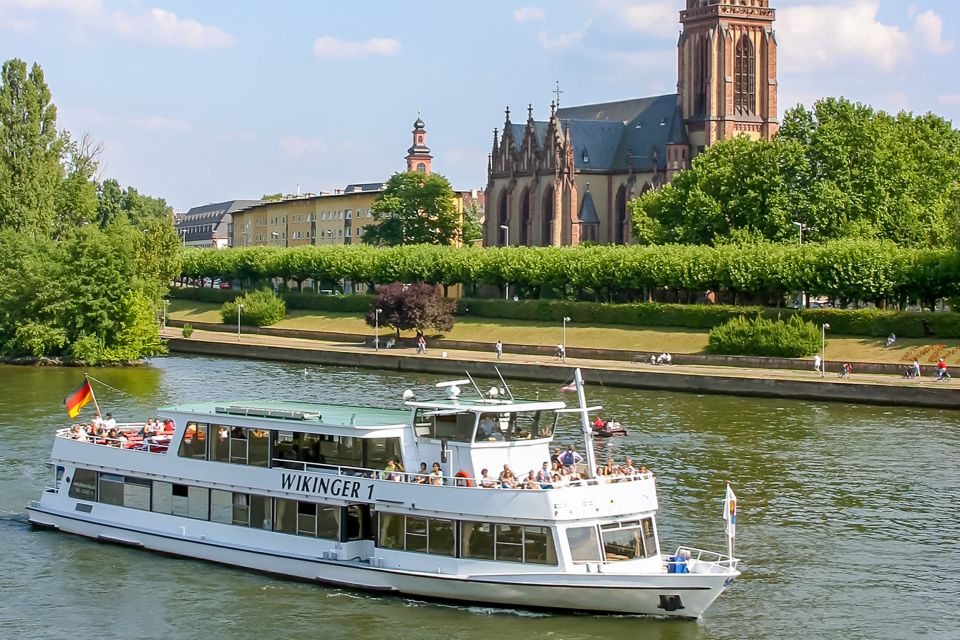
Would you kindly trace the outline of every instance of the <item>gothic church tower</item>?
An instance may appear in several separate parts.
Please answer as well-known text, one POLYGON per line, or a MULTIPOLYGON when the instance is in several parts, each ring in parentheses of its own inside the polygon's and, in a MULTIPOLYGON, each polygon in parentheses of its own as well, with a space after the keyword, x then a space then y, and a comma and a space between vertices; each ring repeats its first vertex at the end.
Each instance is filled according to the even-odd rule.
POLYGON ((769 7, 769 0, 686 0, 686 9, 680 12, 682 30, 678 45, 678 98, 691 145, 696 154, 716 141, 743 134, 755 139, 770 140, 777 131, 777 45, 773 28, 775 10, 769 7))

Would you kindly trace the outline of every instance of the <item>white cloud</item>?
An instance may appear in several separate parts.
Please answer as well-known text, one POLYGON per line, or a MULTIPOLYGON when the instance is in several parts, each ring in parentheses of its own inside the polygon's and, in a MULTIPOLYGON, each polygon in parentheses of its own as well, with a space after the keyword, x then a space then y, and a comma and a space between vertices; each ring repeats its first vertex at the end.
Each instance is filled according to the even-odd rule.
POLYGON ((165 116, 154 115, 132 120, 138 126, 150 129, 171 130, 188 130, 192 126, 186 121, 181 119, 165 117, 165 116))
POLYGON ((921 45, 926 51, 939 55, 944 55, 950 52, 953 48, 954 44, 953 40, 943 40, 943 28, 942 19, 933 10, 929 10, 914 16, 914 32, 921 45))
POLYGON ((312 137, 282 136, 278 143, 280 154, 285 157, 292 158, 297 158, 305 155, 321 153, 327 150, 329 146, 320 138, 312 137))
POLYGON ((402 46, 401 42, 395 39, 387 38, 371 38, 365 41, 349 41, 334 37, 324 36, 316 39, 312 51, 314 56, 321 58, 354 58, 372 55, 379 55, 392 56, 397 55, 401 52, 402 46))
POLYGON ((11 31, 21 33, 26 33, 32 31, 35 25, 33 21, 25 19, 21 19, 12 17, 0 16, 0 30, 11 31))
POLYGON ((206 48, 221 48, 233 46, 235 42, 234 37, 217 27, 204 25, 193 19, 181 19, 175 14, 155 7, 148 12, 134 15, 121 11, 111 13, 107 22, 108 28, 124 38, 135 41, 143 41, 159 45, 199 49, 206 48))
MULTIPOLYGON (((232 35, 215 26, 205 25, 193 19, 179 17, 173 13, 159 8, 133 13, 106 10, 101 0, 0 0, 0 10, 6 10, 11 13, 45 11, 69 15, 73 26, 81 29, 102 30, 113 33, 127 40, 165 46, 189 48, 219 48, 232 46, 235 42, 232 35)), ((8 14, 3 20, 9 22, 16 18, 8 14)))
POLYGON ((939 96, 938 100, 942 104, 950 106, 960 106, 960 94, 948 94, 939 96))
POLYGON ((580 29, 553 37, 549 36, 545 31, 539 31, 538 36, 540 44, 545 50, 566 49, 581 42, 592 23, 592 18, 580 29))
POLYGON ((514 12, 513 17, 514 21, 520 23, 542 21, 546 19, 546 14, 544 10, 535 6, 520 7, 514 12))
POLYGON ((677 30, 678 14, 673 2, 649 2, 642 4, 629 4, 619 9, 621 19, 623 24, 632 30, 650 35, 673 38, 677 30))
POLYGON ((884 71, 891 71, 909 52, 909 36, 899 27, 882 23, 877 18, 879 0, 855 0, 847 5, 804 5, 780 9, 777 21, 778 51, 782 68, 786 71, 805 72, 816 71, 839 65, 846 61, 854 60, 884 71))

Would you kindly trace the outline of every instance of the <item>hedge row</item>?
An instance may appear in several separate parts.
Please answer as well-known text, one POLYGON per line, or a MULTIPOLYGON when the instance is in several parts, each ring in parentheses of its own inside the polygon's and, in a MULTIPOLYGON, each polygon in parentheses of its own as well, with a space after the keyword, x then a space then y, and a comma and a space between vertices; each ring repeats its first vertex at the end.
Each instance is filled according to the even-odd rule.
MULTIPOLYGON (((320 295, 310 292, 286 291, 281 296, 288 309, 295 309, 321 311, 367 313, 372 303, 374 297, 366 295, 320 295)), ((222 290, 218 289, 194 287, 173 287, 169 293, 169 297, 178 299, 189 300, 219 304, 232 301, 238 296, 243 295, 247 291, 235 289, 222 290)))
POLYGON ((960 252, 952 249, 909 249, 878 241, 843 240, 820 244, 792 245, 763 244, 710 247, 686 245, 551 247, 463 248, 424 245, 378 248, 362 245, 280 248, 257 247, 220 250, 183 249, 182 274, 189 277, 218 277, 242 281, 249 287, 273 277, 300 282, 310 279, 320 283, 322 288, 335 288, 344 281, 372 284, 421 281, 433 284, 474 286, 489 285, 501 287, 507 283, 524 297, 539 298, 554 290, 561 297, 590 296, 597 300, 642 301, 654 291, 716 292, 736 301, 744 295, 784 300, 790 292, 808 291, 811 295, 844 301, 893 302, 921 301, 929 309, 937 299, 954 296, 960 291, 960 252))

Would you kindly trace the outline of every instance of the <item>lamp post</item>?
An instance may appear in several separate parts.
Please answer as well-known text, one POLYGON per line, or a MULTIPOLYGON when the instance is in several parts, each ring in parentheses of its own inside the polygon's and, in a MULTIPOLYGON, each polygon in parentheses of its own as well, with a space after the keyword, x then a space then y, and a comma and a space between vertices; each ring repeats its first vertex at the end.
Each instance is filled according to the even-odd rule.
POLYGON ((566 324, 570 321, 570 317, 565 316, 562 320, 563 320, 563 332, 562 345, 563 347, 561 357, 561 361, 565 363, 566 349, 566 324))
POLYGON ((796 221, 792 221, 792 224, 798 227, 799 237, 799 243, 802 247, 803 235, 803 231, 811 229, 809 226, 801 222, 796 221))
POLYGON ((383 310, 379 308, 375 308, 375 350, 379 352, 379 316, 382 311, 383 310))
POLYGON ((244 307, 244 306, 241 302, 237 307, 238 318, 237 331, 237 337, 238 343, 241 339, 241 313, 244 307))
MULTIPOLYGON (((509 229, 508 225, 500 225, 499 228, 504 231, 504 245, 509 247, 509 229)), ((509 300, 509 283, 505 281, 505 300, 509 300)))
POLYGON ((823 323, 822 326, 821 339, 822 337, 821 352, 821 369, 820 374, 822 378, 825 374, 826 368, 825 345, 825 335, 826 331, 830 329, 830 325, 827 323, 823 323))

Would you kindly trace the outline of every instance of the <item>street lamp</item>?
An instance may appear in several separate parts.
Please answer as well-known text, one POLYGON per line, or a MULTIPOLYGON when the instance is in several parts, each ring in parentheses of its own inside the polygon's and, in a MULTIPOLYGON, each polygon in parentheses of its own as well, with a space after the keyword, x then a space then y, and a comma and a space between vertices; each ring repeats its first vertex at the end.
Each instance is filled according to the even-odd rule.
POLYGON ((799 237, 799 244, 802 245, 803 235, 803 231, 812 229, 804 223, 796 221, 792 221, 792 224, 798 227, 799 237))
POLYGON ((379 352, 379 316, 381 312, 382 314, 382 309, 376 307, 375 312, 375 350, 379 352))
POLYGON ((826 331, 830 330, 830 325, 827 323, 823 323, 821 336, 822 340, 821 349, 821 369, 820 374, 822 378, 825 374, 826 368, 825 345, 825 335, 826 331))
MULTIPOLYGON (((505 246, 509 246, 509 227, 506 225, 500 225, 499 228, 504 231, 505 240, 504 241, 505 246)), ((509 283, 505 281, 505 300, 509 300, 509 283)))
POLYGON ((163 302, 162 325, 162 329, 161 333, 165 335, 166 328, 167 312, 167 308, 170 303, 170 299, 164 299, 163 302))
POLYGON ((561 361, 565 363, 566 349, 566 326, 569 321, 570 323, 570 317, 565 316, 562 320, 563 320, 563 334, 562 345, 563 347, 561 355, 561 361))
POLYGON ((237 331, 237 337, 238 343, 241 339, 241 313, 245 305, 241 303, 237 307, 238 318, 237 331))

